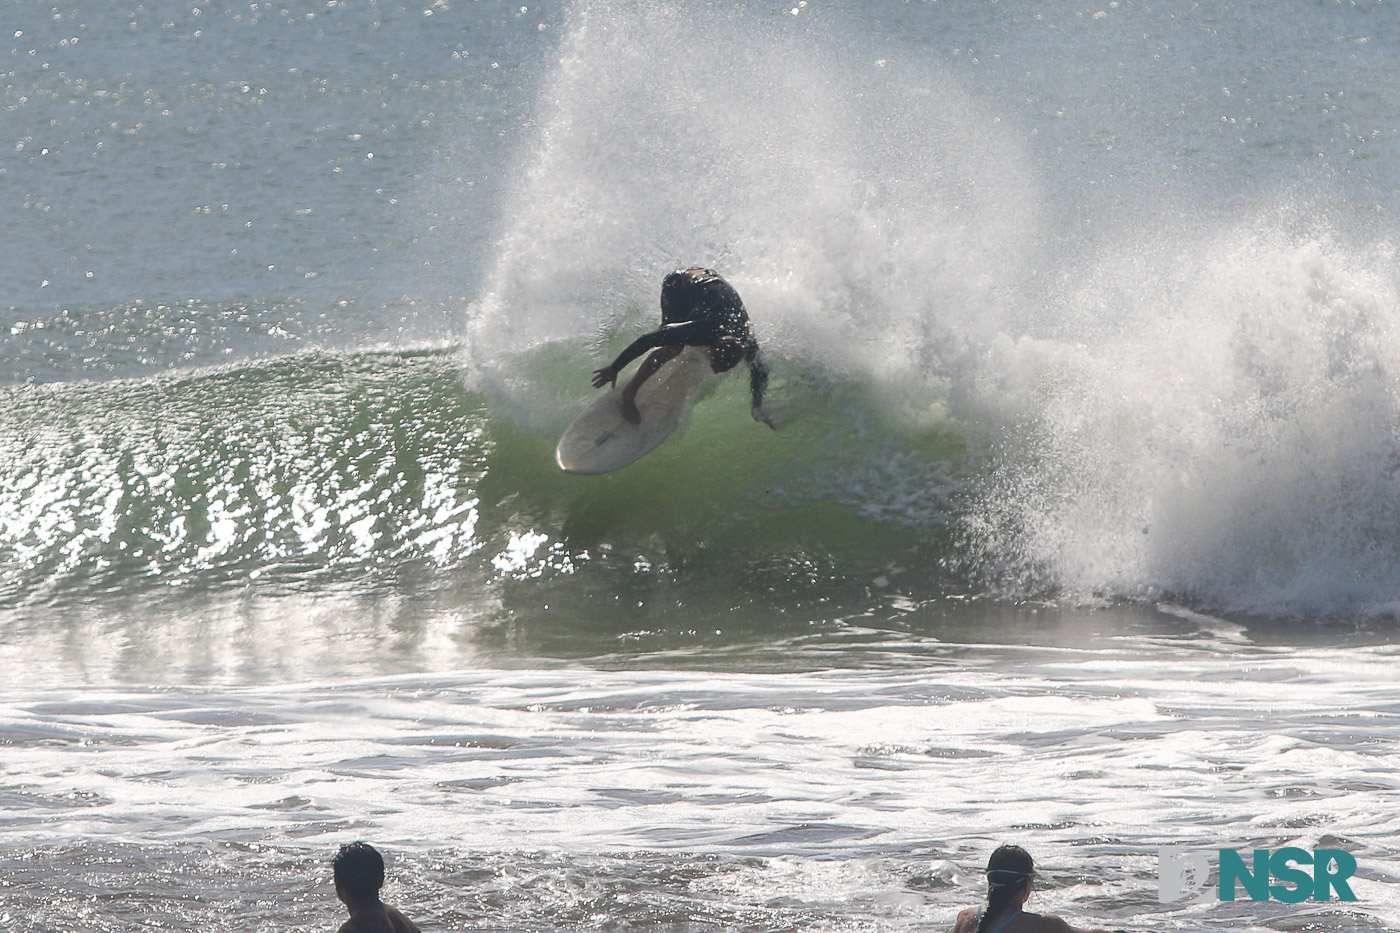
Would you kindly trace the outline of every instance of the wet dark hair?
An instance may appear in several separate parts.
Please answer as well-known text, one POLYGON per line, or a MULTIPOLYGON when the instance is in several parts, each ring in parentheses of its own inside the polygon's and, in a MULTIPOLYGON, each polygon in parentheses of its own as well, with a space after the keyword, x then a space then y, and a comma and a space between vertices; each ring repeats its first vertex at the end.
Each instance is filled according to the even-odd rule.
POLYGON ((336 883, 354 900, 365 900, 377 897, 384 880, 384 863, 381 854, 369 844, 359 841, 341 846, 333 861, 333 872, 336 883))
POLYGON ((990 856, 986 870, 988 881, 988 900, 978 928, 978 933, 986 933, 993 915, 1016 903, 1024 886, 1035 876, 1033 859, 1028 852, 1016 845, 1007 844, 999 847, 990 856))
POLYGON ((663 280, 661 294, 661 306, 663 323, 675 323, 685 320, 681 315, 701 292, 702 286, 721 278, 713 270, 697 267, 687 269, 678 269, 668 274, 663 280))

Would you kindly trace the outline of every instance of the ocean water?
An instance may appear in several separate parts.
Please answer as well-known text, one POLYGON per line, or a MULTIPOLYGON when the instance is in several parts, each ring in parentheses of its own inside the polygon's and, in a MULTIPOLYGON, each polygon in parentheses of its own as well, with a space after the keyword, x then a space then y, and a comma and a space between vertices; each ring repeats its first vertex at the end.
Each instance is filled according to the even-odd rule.
POLYGON ((0 721, 0 924, 19 931, 329 929, 344 918, 327 880, 335 847, 363 837, 389 855, 389 898, 427 930, 935 930, 984 896, 980 868, 998 842, 1023 844, 1041 865, 1033 907, 1086 927, 1173 931, 1400 931, 1400 687, 1400 17, 1391 2, 1176 3, 584 0, 546 2, 10 3, 0 23, 0 721), (749 419, 743 378, 722 379, 680 434, 633 467, 605 477, 569 477, 553 466, 554 439, 593 395, 587 375, 656 321, 661 276, 692 263, 718 268, 743 294, 773 371, 773 432, 749 419), (1158 902, 1159 849, 1344 848, 1358 859, 1354 903, 1158 902))

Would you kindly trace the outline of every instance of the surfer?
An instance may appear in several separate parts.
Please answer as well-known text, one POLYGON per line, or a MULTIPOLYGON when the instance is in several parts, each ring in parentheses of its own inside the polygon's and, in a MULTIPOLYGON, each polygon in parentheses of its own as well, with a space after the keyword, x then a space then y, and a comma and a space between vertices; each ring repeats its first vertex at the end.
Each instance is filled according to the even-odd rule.
POLYGON ((615 384, 621 370, 648 350, 653 350, 621 392, 622 412, 627 421, 638 423, 641 417, 634 400, 641 385, 687 346, 706 347, 714 373, 725 373, 742 361, 749 365, 751 410, 754 419, 776 428, 761 406, 769 374, 760 356, 758 343, 751 332, 748 315, 736 290, 715 271, 701 268, 690 268, 669 273, 663 281, 660 301, 662 316, 661 327, 635 340, 610 365, 593 372, 594 388, 615 384))
POLYGON ((339 933, 421 933, 420 929, 393 907, 383 904, 378 897, 384 880, 384 863, 381 854, 366 842, 356 842, 341 846, 333 861, 333 872, 336 894, 350 914, 350 919, 339 927, 339 933))
POLYGON ((1103 933, 1103 931, 1088 931, 1073 927, 1057 916, 1026 913, 1023 908, 1031 893, 1035 875, 1033 861, 1028 852, 1016 845, 1002 845, 992 853, 987 866, 988 898, 985 908, 968 908, 960 913, 952 933, 1103 933))

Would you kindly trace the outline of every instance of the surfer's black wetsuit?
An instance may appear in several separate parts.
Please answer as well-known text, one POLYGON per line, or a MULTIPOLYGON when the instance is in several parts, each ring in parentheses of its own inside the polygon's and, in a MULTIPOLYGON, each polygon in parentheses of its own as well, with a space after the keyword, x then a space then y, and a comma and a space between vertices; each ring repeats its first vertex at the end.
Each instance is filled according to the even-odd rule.
POLYGON ((669 273, 663 281, 661 296, 662 326, 634 341, 606 368, 595 372, 594 384, 599 387, 616 379, 618 373, 635 359, 650 350, 668 348, 654 355, 655 366, 645 365, 625 391, 635 397, 636 387, 660 365, 687 346, 707 346, 714 373, 726 372, 744 360, 750 368, 750 389, 755 418, 768 420, 760 414, 768 377, 767 369, 760 357, 758 344, 751 331, 747 313, 737 291, 715 271, 706 269, 692 268, 669 273))

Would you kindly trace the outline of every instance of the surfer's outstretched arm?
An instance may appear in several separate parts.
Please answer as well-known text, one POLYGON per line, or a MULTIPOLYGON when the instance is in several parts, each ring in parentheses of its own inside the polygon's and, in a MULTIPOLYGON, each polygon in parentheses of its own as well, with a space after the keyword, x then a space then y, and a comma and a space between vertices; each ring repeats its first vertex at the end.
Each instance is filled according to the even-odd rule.
POLYGON ((767 367, 762 358, 755 342, 746 354, 746 358, 749 368, 751 403, 751 413, 754 419, 763 423, 776 431, 777 427, 763 409, 763 402, 769 375, 767 367))
POLYGON ((718 327, 713 321, 701 321, 685 322, 663 326, 636 339, 608 366, 593 372, 593 384, 596 389, 606 384, 614 384, 620 371, 638 357, 649 350, 664 346, 680 347, 713 345, 720 337, 718 327))

